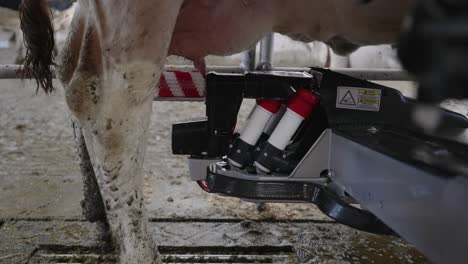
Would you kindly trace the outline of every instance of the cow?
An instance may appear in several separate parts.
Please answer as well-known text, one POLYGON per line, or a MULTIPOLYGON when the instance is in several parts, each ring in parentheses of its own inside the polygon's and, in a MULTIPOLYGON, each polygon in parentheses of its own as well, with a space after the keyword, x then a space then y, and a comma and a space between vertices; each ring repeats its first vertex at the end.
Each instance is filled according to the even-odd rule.
POLYGON ((86 147, 83 152, 89 160, 88 172, 94 176, 99 188, 99 194, 95 197, 102 197, 105 215, 122 263, 161 263, 158 250, 148 231, 147 220, 142 191, 142 165, 144 160, 152 102, 166 56, 175 54, 192 60, 199 69, 204 70, 204 57, 208 55, 227 55, 239 52, 253 46, 257 41, 270 32, 277 32, 303 42, 324 41, 338 54, 348 54, 361 46, 396 42, 404 18, 413 5, 413 0, 329 0, 154 0, 146 1, 124 0, 79 0, 65 45, 57 58, 53 58, 54 38, 47 0, 23 0, 20 9, 21 26, 24 32, 27 54, 24 66, 26 71, 36 79, 38 86, 48 93, 53 91, 51 65, 55 65, 55 72, 65 92, 65 100, 82 133, 86 147))
POLYGON ((402 67, 397 58, 397 53, 396 48, 389 45, 378 45, 374 46, 370 46, 362 47, 350 54, 346 56, 340 56, 336 54, 332 51, 328 50, 327 58, 328 66, 332 68, 367 68, 390 69, 401 69, 402 67))

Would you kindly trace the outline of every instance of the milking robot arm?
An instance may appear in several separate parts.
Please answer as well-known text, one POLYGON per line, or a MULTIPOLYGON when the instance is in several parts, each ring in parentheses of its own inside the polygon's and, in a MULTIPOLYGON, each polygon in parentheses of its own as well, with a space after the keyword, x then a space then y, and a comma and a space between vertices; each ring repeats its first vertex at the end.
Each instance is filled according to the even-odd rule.
POLYGON ((405 97, 397 90, 323 69, 313 68, 308 72, 293 73, 277 72, 253 72, 245 74, 226 74, 212 73, 207 76, 206 93, 206 118, 173 125, 173 154, 189 155, 190 176, 206 191, 259 202, 311 202, 316 204, 324 213, 342 223, 361 230, 383 234, 397 234, 410 241, 432 259, 452 262, 466 256, 466 251, 457 249, 453 244, 464 245, 468 243, 468 229, 460 228, 468 219, 468 213, 460 202, 468 198, 468 145, 467 136, 468 120, 462 115, 438 108, 438 125, 429 131, 420 126, 418 113, 426 106, 405 97), (257 105, 250 118, 242 132, 234 133, 239 108, 244 98, 257 98, 257 105), (274 129, 266 134, 266 126, 278 115, 274 129), (271 101, 283 104, 283 111, 272 105, 271 101), (358 209, 351 204, 357 203, 366 210, 358 209), (443 234, 437 231, 441 226, 445 227, 443 234))
POLYGON ((413 17, 408 21, 400 43, 399 55, 404 65, 416 78, 420 84, 418 101, 404 97, 397 90, 323 69, 313 68, 308 72, 293 73, 277 72, 252 72, 245 74, 208 74, 206 86, 206 118, 175 124, 173 128, 173 154, 189 155, 190 176, 207 192, 236 197, 249 201, 262 202, 310 202, 315 204, 326 214, 339 222, 360 230, 377 233, 399 235, 408 241, 435 263, 463 263, 468 257, 468 227, 468 212, 464 203, 468 198, 468 119, 462 115, 436 107, 432 104, 450 97, 467 98, 468 58, 468 4, 462 0, 423 0, 418 2, 413 17), (241 133, 233 132, 243 98, 257 98, 257 103, 241 133), (361 209, 357 209, 353 204, 359 204, 361 209))

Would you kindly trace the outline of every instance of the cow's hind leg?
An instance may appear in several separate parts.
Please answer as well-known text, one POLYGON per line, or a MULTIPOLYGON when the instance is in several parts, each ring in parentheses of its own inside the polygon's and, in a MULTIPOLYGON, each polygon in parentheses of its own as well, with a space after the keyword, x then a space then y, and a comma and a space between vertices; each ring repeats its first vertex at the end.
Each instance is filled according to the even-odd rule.
MULTIPOLYGON (((145 81, 144 87, 139 85, 137 94, 127 94, 132 90, 127 86, 132 86, 131 82, 122 81, 124 75, 130 78, 143 78, 150 80, 149 76, 135 76, 146 70, 138 67, 134 69, 122 70, 119 78, 88 82, 79 78, 68 85, 66 93, 67 101, 71 110, 80 122, 90 159, 104 203, 107 219, 114 239, 120 252, 120 263, 158 263, 158 252, 147 227, 147 220, 142 191, 143 182, 142 167, 146 143, 146 138, 152 103, 153 85, 145 81)), ((88 211, 90 217, 102 216, 100 212, 88 211)), ((86 169, 85 176, 93 174, 86 169)), ((91 195, 98 193, 92 190, 91 195)), ((91 179, 85 177, 85 182, 91 179)))
POLYGON ((89 10, 82 9, 83 23, 73 31, 71 38, 82 35, 81 41, 70 42, 65 48, 61 61, 59 74, 65 86, 67 103, 71 111, 81 126, 92 166, 98 183, 110 229, 120 252, 120 263, 156 263, 160 261, 155 243, 148 231, 147 218, 143 195, 143 161, 146 149, 148 129, 155 90, 167 52, 181 0, 143 1, 136 5, 134 1, 124 0, 122 1, 91 1, 89 10), (67 76, 67 67, 75 63, 72 76, 67 76), (71 46, 77 43, 82 43, 78 54, 71 46), (85 17, 90 14, 95 14, 90 17, 85 17))
POLYGON ((83 215, 87 221, 97 224, 101 237, 100 236, 101 241, 106 242, 108 246, 112 247, 110 237, 110 232, 102 197, 97 180, 89 155, 85 140, 81 130, 81 128, 77 122, 73 121, 72 126, 73 126, 75 142, 80 163, 80 169, 83 181, 83 189, 84 199, 80 202, 82 209, 83 215))

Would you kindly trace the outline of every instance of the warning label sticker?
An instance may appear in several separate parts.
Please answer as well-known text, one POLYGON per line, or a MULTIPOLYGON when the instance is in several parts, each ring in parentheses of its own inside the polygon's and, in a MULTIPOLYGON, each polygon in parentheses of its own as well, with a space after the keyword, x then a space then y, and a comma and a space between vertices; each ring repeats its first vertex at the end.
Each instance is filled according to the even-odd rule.
POLYGON ((336 107, 344 109, 350 109, 366 111, 373 111, 377 112, 380 110, 381 94, 381 90, 377 89, 362 88, 352 87, 338 87, 337 94, 336 107))

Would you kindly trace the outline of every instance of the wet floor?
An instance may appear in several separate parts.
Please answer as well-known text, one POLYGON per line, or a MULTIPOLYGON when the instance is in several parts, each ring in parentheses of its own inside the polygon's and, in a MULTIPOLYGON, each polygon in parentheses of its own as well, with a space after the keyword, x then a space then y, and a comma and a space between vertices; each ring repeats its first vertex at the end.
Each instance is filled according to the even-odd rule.
MULTIPOLYGON (((360 232, 332 223, 263 222, 259 221, 224 222, 161 222, 150 222, 150 231, 160 242, 160 251, 166 263, 385 263, 429 263, 414 248, 400 240, 390 237, 378 236, 360 232)), ((64 221, 10 221, 4 225, 0 234, 0 263, 116 263, 113 251, 100 242, 94 225, 84 222, 64 221)))

